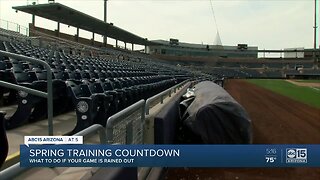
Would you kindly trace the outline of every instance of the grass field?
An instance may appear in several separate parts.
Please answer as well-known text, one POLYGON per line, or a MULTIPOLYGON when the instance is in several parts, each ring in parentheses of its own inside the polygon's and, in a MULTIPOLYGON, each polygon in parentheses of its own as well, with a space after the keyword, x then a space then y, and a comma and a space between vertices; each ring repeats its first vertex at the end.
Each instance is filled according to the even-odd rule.
POLYGON ((295 85, 291 83, 287 82, 283 80, 278 80, 252 79, 250 80, 246 80, 249 82, 270 90, 296 100, 314 107, 320 108, 320 91, 316 89, 313 89, 309 87, 304 87, 295 85))

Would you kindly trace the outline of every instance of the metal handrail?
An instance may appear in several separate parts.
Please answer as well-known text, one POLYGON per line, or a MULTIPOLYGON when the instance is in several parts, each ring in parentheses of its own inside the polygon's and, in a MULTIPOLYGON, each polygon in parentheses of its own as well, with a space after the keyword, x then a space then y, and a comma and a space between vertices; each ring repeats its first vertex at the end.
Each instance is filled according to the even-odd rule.
POLYGON ((14 84, 3 81, 0 81, 0 86, 4 86, 8 88, 16 89, 17 90, 21 90, 21 89, 34 95, 42 97, 47 98, 48 112, 48 133, 49 135, 53 135, 53 99, 52 80, 52 74, 51 67, 44 61, 29 57, 8 52, 0 50, 0 54, 10 57, 27 61, 34 63, 43 65, 46 68, 47 72, 47 93, 46 93, 28 88, 14 84))
POLYGON ((2 180, 6 180, 13 179, 15 177, 16 177, 29 169, 31 168, 28 168, 20 167, 20 163, 21 162, 17 163, 7 168, 0 172, 0 177, 2 180))
POLYGON ((12 89, 18 90, 22 90, 28 93, 38 96, 45 98, 47 97, 47 93, 44 93, 44 92, 29 88, 28 88, 24 86, 14 84, 10 83, 0 80, 0 86, 1 86, 12 89))
POLYGON ((177 89, 178 89, 184 85, 185 83, 189 81, 190 80, 186 80, 166 90, 147 99, 146 102, 145 109, 146 115, 149 115, 149 109, 150 104, 159 98, 161 98, 161 105, 163 102, 163 97, 168 94, 170 98, 171 94, 172 89, 175 94, 176 90, 177 89))
MULTIPOLYGON (((32 168, 30 167, 20 167, 20 162, 19 162, 7 168, 0 172, 0 179, 6 180, 8 179, 12 179, 17 176, 30 169, 32 168)), ((95 124, 73 135, 74 136, 88 136, 94 133, 98 132, 99 134, 100 140, 100 144, 106 144, 106 140, 107 140, 105 132, 105 128, 101 125, 99 124, 95 124)))
POLYGON ((107 140, 107 137, 105 131, 106 131, 104 127, 102 125, 98 124, 95 124, 91 126, 73 135, 74 136, 87 136, 93 134, 97 132, 99 133, 100 143, 101 144, 106 144, 107 140))
MULTIPOLYGON (((145 113, 145 102, 143 99, 139 101, 121 111, 108 118, 106 125, 107 141, 108 145, 109 144, 115 143, 113 141, 113 129, 114 125, 118 123, 125 117, 131 114, 140 108, 142 109, 141 112, 141 125, 142 131, 144 127, 145 113)), ((143 135, 142 136, 143 138, 143 135)), ((143 140, 142 141, 143 143, 143 140)))

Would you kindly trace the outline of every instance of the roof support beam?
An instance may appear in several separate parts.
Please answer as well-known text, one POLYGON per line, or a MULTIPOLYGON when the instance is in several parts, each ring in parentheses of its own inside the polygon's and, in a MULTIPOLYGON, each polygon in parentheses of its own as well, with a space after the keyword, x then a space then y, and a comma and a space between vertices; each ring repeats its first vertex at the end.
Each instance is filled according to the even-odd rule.
POLYGON ((57 37, 60 37, 60 22, 57 22, 57 37))
MULTIPOLYGON (((104 22, 107 23, 107 0, 104 0, 104 22)), ((103 41, 106 47, 107 41, 107 35, 105 35, 103 39, 103 41)))
POLYGON ((32 23, 34 27, 35 25, 35 16, 36 15, 32 14, 32 23))
POLYGON ((77 28, 76 41, 79 42, 79 28, 77 26, 77 28))
POLYGON ((94 37, 95 39, 95 33, 93 31, 92 36, 92 45, 94 45, 95 41, 94 37))

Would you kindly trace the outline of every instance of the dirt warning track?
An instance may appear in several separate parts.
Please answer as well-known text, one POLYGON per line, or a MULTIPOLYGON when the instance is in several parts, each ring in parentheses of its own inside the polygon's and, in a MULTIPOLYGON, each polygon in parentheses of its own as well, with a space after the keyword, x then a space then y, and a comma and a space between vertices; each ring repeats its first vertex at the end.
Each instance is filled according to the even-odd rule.
MULTIPOLYGON (((253 139, 253 144, 320 144, 320 109, 314 108, 273 92, 256 86, 243 80, 227 80, 225 88, 247 111, 252 121, 254 138, 253 139)), ((255 179, 266 180, 273 179, 280 180, 284 179, 289 180, 294 179, 305 179, 316 180, 320 179, 320 168, 175 168, 177 169, 170 169, 166 179, 206 179, 210 180, 221 179, 255 179)))

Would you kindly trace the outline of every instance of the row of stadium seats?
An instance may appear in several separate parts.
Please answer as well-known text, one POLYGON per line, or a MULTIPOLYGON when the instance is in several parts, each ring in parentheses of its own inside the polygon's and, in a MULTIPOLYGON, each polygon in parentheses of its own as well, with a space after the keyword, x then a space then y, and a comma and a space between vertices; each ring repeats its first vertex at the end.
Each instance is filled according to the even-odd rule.
POLYGON ((72 132, 75 133, 93 124, 100 124, 105 126, 108 117, 141 99, 146 99, 176 84, 176 80, 169 77, 150 76, 152 77, 123 78, 107 80, 103 81, 99 80, 92 82, 85 80, 81 82, 77 81, 67 81, 68 94, 72 97, 73 104, 76 108, 77 120, 77 124, 75 128, 72 132))
MULTIPOLYGON (((52 71, 54 98, 53 96, 54 114, 60 114, 70 110, 70 105, 76 110, 77 118, 77 124, 72 133, 76 132, 95 123, 103 125, 109 116, 119 111, 141 99, 145 99, 170 87, 181 81, 170 74, 176 74, 173 70, 146 62, 135 62, 120 60, 113 56, 101 58, 73 55, 60 51, 44 48, 35 47, 21 42, 11 42, 5 41, 0 43, 2 48, 6 51, 40 59, 47 62, 50 66, 52 71)), ((45 92, 47 91, 47 71, 42 66, 17 59, 0 56, 0 79, 9 82, 45 92)), ((5 123, 8 130, 19 126, 27 122, 32 122, 46 117, 47 104, 45 99, 19 91, 16 100, 18 107, 16 111, 5 123)), ((4 88, 0 88, 1 97, 5 92, 10 92, 8 97, 15 97, 16 92, 8 90, 4 88)), ((12 102, 16 98, 11 98, 12 102)))

